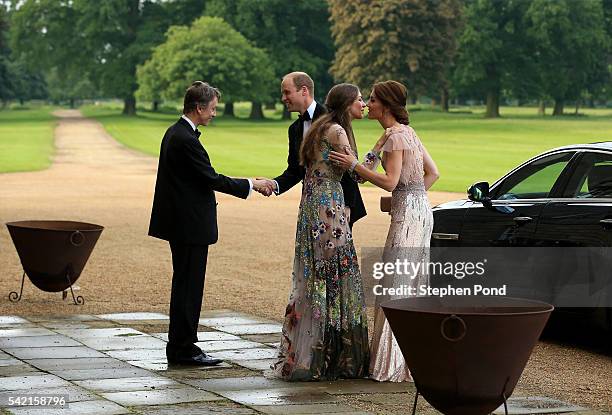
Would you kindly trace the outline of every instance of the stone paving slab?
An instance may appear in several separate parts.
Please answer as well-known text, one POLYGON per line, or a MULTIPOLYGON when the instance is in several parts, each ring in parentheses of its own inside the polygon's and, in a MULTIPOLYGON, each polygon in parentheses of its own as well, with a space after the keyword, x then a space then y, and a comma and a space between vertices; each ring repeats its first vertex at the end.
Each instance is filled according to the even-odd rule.
POLYGON ((261 405, 259 406, 282 405, 307 404, 330 403, 335 403, 339 402, 336 397, 325 393, 318 392, 316 389, 292 388, 289 384, 288 387, 256 390, 232 391, 219 391, 218 394, 239 403, 250 406, 261 405))
POLYGON ((85 345, 91 348, 101 351, 132 349, 161 349, 165 350, 166 342, 152 336, 145 335, 123 336, 118 335, 109 338, 97 337, 83 338, 79 340, 85 345))
MULTIPOLYGON (((507 400, 508 408, 508 413, 512 415, 550 414, 558 414, 574 412, 585 410, 586 408, 570 404, 554 399, 543 397, 521 397, 513 396, 507 400)), ((496 415, 505 413, 503 404, 492 413, 496 415)))
POLYGON ((4 366, 0 364, 0 377, 7 377, 27 375, 40 374, 41 372, 36 368, 30 365, 14 359, 14 364, 13 360, 9 361, 1 361, 0 363, 11 362, 12 364, 4 366))
POLYGON ((222 400, 223 398, 209 392, 203 391, 190 387, 183 387, 181 388, 156 390, 142 391, 128 391, 122 392, 102 393, 101 395, 107 399, 126 406, 153 405, 172 404, 194 402, 222 400))
POLYGON ((110 338, 114 336, 123 336, 127 337, 132 336, 146 336, 146 334, 128 327, 114 327, 110 328, 97 328, 75 329, 60 329, 56 332, 75 339, 85 339, 98 337, 99 338, 110 338))
POLYGON ((13 356, 2 351, 0 351, 0 361, 5 360, 15 359, 13 357, 13 356))
POLYGON ((150 372, 141 368, 135 367, 128 365, 128 367, 120 368, 108 368, 86 369, 80 369, 60 370, 50 371, 55 375, 67 380, 73 381, 80 380, 103 379, 119 379, 152 375, 150 372))
POLYGON ((234 361, 236 364, 248 369, 258 371, 265 371, 271 369, 271 365, 275 363, 278 360, 275 358, 271 359, 267 359, 247 360, 236 360, 234 361))
POLYGON ((166 360, 165 347, 164 348, 152 349, 138 349, 116 350, 110 350, 103 352, 109 356, 120 360, 129 361, 156 360, 166 360))
POLYGON ((17 316, 0 316, 0 325, 21 324, 26 324, 30 323, 29 321, 21 317, 17 316))
POLYGON ((160 313, 144 312, 138 313, 118 313, 97 315, 95 316, 101 319, 117 321, 154 320, 169 320, 169 316, 160 313))
POLYGON ((154 390, 182 387, 186 386, 171 379, 160 376, 143 376, 141 377, 133 377, 117 379, 96 379, 80 381, 75 381, 75 383, 85 388, 98 392, 110 392, 133 391, 154 390))
POLYGON ((165 405, 146 407, 134 407, 133 410, 143 415, 257 415, 258 413, 251 409, 233 403, 215 401, 211 402, 192 403, 177 405, 165 405))
POLYGON ((256 342, 263 343, 271 343, 280 342, 281 334, 279 333, 271 333, 269 334, 259 334, 245 335, 241 335, 241 338, 256 342))
POLYGON ((27 347, 21 348, 7 348, 3 350, 19 359, 25 360, 36 359, 63 359, 86 358, 103 358, 107 356, 97 351, 87 347, 81 346, 71 346, 67 347, 39 347, 31 348, 27 347))
POLYGON ((251 360, 266 359, 275 358, 278 354, 277 350, 270 348, 251 348, 253 349, 248 349, 230 350, 211 352, 210 355, 216 358, 233 361, 246 360, 251 360))
MULTIPOLYGON (((193 379, 183 381, 186 383, 201 389, 213 392, 232 391, 271 389, 287 388, 287 382, 279 379, 272 379, 259 376, 254 376, 250 377, 239 377, 231 378, 209 379, 193 379)), ((313 382, 292 382, 290 387, 301 388, 315 389, 319 386, 313 382)))
MULTIPOLYGON (((198 332, 197 334, 199 342, 214 341, 239 340, 243 340, 240 337, 227 333, 215 331, 206 331, 202 332, 198 332)), ((164 333, 154 333, 150 335, 166 342, 168 341, 168 332, 164 333)))
POLYGON ((195 344, 202 349, 205 353, 216 351, 235 350, 244 349, 263 348, 267 347, 263 344, 246 340, 223 340, 221 341, 215 341, 199 342, 195 344))
POLYGON ((216 328, 222 326, 242 325, 265 324, 277 324, 276 322, 268 320, 261 318, 242 316, 233 316, 229 317, 221 317, 201 318, 198 323, 205 326, 216 328))
POLYGON ((35 336, 56 335, 56 333, 48 329, 39 327, 33 328, 20 328, 0 329, 0 338, 14 337, 27 336, 35 336))
POLYGON ((13 329, 17 327, 22 329, 27 328, 38 328, 39 326, 35 323, 26 323, 22 324, 0 324, 0 330, 13 329))
POLYGON ((93 321, 100 320, 99 318, 93 315, 87 314, 75 314, 71 315, 62 315, 26 316, 25 318, 30 321, 34 322, 57 321, 93 321))
POLYGON ((0 367, 11 366, 18 365, 22 364, 22 361, 11 356, 3 353, 2 359, 0 359, 0 367))
POLYGON ((55 330, 58 329, 82 329, 91 328, 92 326, 91 324, 82 322, 56 322, 50 321, 52 322, 42 322, 38 323, 40 326, 55 330))
MULTIPOLYGON (((96 400, 100 398, 99 397, 85 389, 69 384, 69 386, 50 388, 36 388, 35 390, 19 391, 19 394, 34 394, 39 396, 62 395, 68 395, 68 402, 72 402, 96 400)), ((0 403, 9 403, 9 397, 14 397, 17 395, 16 391, 0 391, 0 403)), ((40 413, 43 415, 44 411, 40 413)))
POLYGON ((26 362, 44 371, 80 369, 95 369, 118 368, 129 368, 129 364, 125 362, 108 357, 104 358, 83 358, 61 359, 38 359, 26 360, 26 362))
POLYGON ((255 409, 259 412, 272 415, 287 415, 310 414, 324 414, 331 415, 335 414, 350 415, 371 415, 367 412, 359 412, 350 406, 342 404, 330 403, 332 404, 314 404, 292 405, 252 406, 255 409))
POLYGON ((70 403, 67 408, 61 409, 47 409, 42 410, 38 408, 27 407, 17 408, 12 408, 8 409, 10 413, 17 415, 113 415, 130 414, 129 410, 115 403, 104 400, 93 400, 91 401, 86 401, 70 403))
POLYGON ((39 375, 31 375, 8 377, 0 378, 0 391, 8 391, 23 390, 43 388, 61 387, 70 386, 70 383, 57 376, 49 374, 41 374, 39 375))
POLYGON ((237 335, 254 334, 263 334, 282 333, 282 326, 279 324, 242 324, 240 325, 232 325, 222 326, 216 327, 217 330, 237 335))
POLYGON ((384 393, 397 393, 414 392, 415 388, 413 383, 405 382, 398 383, 394 382, 379 382, 368 379, 355 379, 353 380, 341 380, 333 382, 318 382, 319 388, 327 393, 340 395, 347 394, 361 394, 384 393))
POLYGON ((164 357, 163 359, 151 360, 142 360, 128 361, 128 363, 134 366, 153 371, 165 371, 174 369, 179 368, 197 368, 197 370, 216 370, 226 368, 231 368, 230 364, 226 362, 222 362, 221 364, 214 366, 188 366, 172 365, 168 365, 167 361, 164 357))
POLYGON ((45 336, 36 336, 14 337, 10 337, 0 338, 0 349, 14 348, 27 347, 31 348, 46 347, 69 346, 81 346, 81 343, 62 335, 49 335, 45 336))
POLYGON ((243 316, 251 316, 247 314, 229 309, 217 309, 215 310, 203 310, 200 315, 201 319, 204 318, 222 317, 243 316))

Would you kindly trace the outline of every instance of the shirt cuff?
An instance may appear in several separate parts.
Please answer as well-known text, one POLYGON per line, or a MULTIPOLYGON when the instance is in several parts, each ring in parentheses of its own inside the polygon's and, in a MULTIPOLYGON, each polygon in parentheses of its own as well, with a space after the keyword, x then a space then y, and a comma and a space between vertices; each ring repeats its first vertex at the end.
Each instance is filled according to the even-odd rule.
POLYGON ((273 180, 275 184, 275 189, 274 191, 275 195, 279 195, 280 190, 279 189, 279 185, 277 181, 275 180, 273 180))
POLYGON ((247 198, 250 197, 253 189, 253 183, 251 179, 249 178, 247 178, 247 179, 249 183, 249 192, 247 198))

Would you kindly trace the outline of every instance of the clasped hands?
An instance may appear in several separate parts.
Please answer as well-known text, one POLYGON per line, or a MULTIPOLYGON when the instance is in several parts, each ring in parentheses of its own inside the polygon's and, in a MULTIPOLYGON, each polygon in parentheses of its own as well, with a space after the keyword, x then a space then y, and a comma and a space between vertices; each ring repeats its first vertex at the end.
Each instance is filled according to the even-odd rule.
POLYGON ((260 177, 256 177, 258 178, 252 179, 253 185, 253 189, 258 192, 267 197, 271 195, 276 189, 276 184, 273 180, 260 177))

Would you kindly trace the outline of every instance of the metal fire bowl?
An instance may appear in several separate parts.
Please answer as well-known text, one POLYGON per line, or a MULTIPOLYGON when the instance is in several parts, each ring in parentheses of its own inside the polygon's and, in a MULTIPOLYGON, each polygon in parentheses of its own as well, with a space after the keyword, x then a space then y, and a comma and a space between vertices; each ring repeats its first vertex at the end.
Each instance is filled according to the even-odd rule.
POLYGON ((417 390, 434 408, 447 415, 486 415, 498 408, 512 393, 539 337, 554 307, 543 302, 505 297, 487 297, 465 296, 461 297, 421 297, 393 300, 382 304, 383 310, 414 379, 417 390))
POLYGON ((64 291, 78 279, 103 229, 101 225, 70 221, 52 221, 31 220, 27 221, 10 222, 6 224, 18 254, 25 273, 34 285, 43 291, 52 292, 64 291))

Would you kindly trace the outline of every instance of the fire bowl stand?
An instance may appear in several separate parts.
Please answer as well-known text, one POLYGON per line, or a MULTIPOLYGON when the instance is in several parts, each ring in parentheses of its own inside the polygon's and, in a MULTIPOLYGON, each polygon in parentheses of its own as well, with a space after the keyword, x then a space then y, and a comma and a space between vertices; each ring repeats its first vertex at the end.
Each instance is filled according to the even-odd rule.
MULTIPOLYGON (((75 305, 83 305, 85 301, 83 297, 79 295, 75 296, 72 286, 72 282, 70 278, 71 273, 70 268, 67 268, 65 273, 66 279, 68 283, 70 292, 75 305)), ((22 296, 26 272, 24 271, 22 275, 21 285, 19 293, 15 291, 11 291, 8 296, 9 300, 12 302, 18 302, 21 300, 22 296)), ((68 294, 68 290, 62 290, 62 299, 65 300, 68 294)))

